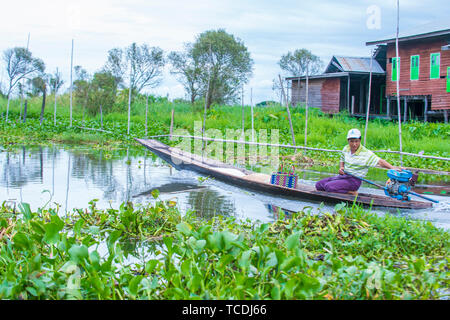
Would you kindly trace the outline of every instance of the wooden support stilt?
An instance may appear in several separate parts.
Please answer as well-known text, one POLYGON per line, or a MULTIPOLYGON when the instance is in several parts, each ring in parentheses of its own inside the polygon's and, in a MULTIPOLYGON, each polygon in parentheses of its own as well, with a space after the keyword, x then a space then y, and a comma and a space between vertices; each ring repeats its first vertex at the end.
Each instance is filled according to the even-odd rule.
POLYGON ((407 99, 405 96, 404 101, 404 115, 403 119, 405 119, 402 121, 407 121, 408 110, 408 106, 407 99))
POLYGON ((424 122, 428 122, 428 98, 429 97, 425 96, 424 101, 424 122))
POLYGON ((348 78, 347 91, 347 99, 348 111, 351 112, 350 97, 350 74, 348 74, 348 78))
POLYGON ((354 106, 355 108, 355 96, 352 96, 351 103, 351 115, 354 115, 355 111, 354 106))
POLYGON ((360 88, 359 99, 358 113, 362 113, 363 111, 363 99, 364 89, 362 84, 360 81, 359 86, 360 88))
POLYGON ((390 97, 388 97, 386 103, 387 101, 387 113, 386 113, 389 118, 390 116, 390 97))

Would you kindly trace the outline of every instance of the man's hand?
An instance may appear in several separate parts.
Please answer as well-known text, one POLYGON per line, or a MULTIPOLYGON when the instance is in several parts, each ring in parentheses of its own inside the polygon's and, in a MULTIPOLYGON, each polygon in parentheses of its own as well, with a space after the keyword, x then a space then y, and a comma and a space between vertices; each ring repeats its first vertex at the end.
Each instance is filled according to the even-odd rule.
POLYGON ((339 170, 339 174, 342 175, 346 174, 344 173, 344 169, 342 166, 339 170))

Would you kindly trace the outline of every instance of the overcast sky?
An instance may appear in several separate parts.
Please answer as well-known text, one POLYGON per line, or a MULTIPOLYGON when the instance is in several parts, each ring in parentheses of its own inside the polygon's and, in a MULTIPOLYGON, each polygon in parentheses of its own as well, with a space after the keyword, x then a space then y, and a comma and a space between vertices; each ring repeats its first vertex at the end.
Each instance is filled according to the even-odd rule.
MULTIPOLYGON (((396 32, 396 0, 342 1, 301 0, 296 1, 274 0, 128 0, 93 0, 71 1, 41 0, 37 1, 13 0, 3 2, 0 20, 0 51, 17 46, 26 47, 28 34, 30 33, 30 51, 46 63, 46 72, 53 73, 58 67, 66 82, 69 83, 71 40, 75 42, 74 65, 80 65, 91 73, 99 70, 105 63, 108 50, 117 47, 125 47, 134 42, 162 48, 166 52, 181 50, 184 43, 195 41, 196 36, 207 30, 222 28, 242 40, 247 47, 255 63, 252 77, 246 88, 245 101, 249 103, 251 87, 253 91, 253 103, 265 100, 277 100, 272 88, 272 82, 281 72, 277 63, 283 54, 301 48, 307 48, 320 57, 326 67, 332 55, 351 56, 369 56, 371 48, 365 45, 366 41, 381 39, 396 32)), ((450 18, 450 10, 447 0, 400 0, 400 29, 404 30, 438 19, 450 18)), ((169 93, 171 99, 185 96, 182 86, 169 74, 167 65, 164 80, 161 85, 149 92, 162 95, 169 93)), ((0 82, 6 83, 5 68, 2 60, 0 82)))

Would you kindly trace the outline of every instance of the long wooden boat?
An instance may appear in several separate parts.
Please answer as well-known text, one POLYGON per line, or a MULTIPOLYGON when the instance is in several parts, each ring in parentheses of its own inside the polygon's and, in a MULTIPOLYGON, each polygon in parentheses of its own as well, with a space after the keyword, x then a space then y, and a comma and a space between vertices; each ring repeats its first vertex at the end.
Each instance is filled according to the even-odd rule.
POLYGON ((357 203, 366 206, 386 207, 412 209, 423 209, 432 207, 432 203, 412 200, 410 201, 401 201, 380 195, 375 195, 359 193, 357 197, 349 194, 331 193, 322 191, 318 191, 312 186, 299 183, 296 189, 278 186, 270 183, 270 175, 258 173, 245 169, 236 167, 219 161, 210 159, 183 151, 177 148, 170 147, 157 140, 135 139, 140 143, 162 159, 166 161, 179 170, 192 170, 204 175, 213 177, 219 180, 248 189, 260 192, 291 198, 306 200, 317 202, 336 203, 346 202, 347 203, 357 203))

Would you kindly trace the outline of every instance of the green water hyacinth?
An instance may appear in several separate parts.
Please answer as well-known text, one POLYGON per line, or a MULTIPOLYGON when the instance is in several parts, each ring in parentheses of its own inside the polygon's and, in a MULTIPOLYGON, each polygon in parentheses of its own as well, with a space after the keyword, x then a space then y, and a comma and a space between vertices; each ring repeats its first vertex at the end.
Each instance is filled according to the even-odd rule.
POLYGON ((89 208, 74 211, 62 218, 55 209, 39 209, 33 213, 25 203, 17 209, 2 205, 0 212, 0 299, 117 299, 309 299, 440 299, 448 297, 448 268, 449 234, 428 222, 414 221, 389 215, 380 217, 356 206, 337 205, 334 211, 313 213, 311 208, 304 208, 301 212, 264 224, 218 216, 208 220, 200 220, 192 212, 182 217, 177 209, 168 203, 156 199, 153 205, 135 207, 129 203, 122 204, 119 209, 99 210, 96 206, 96 200, 91 201, 89 208))

